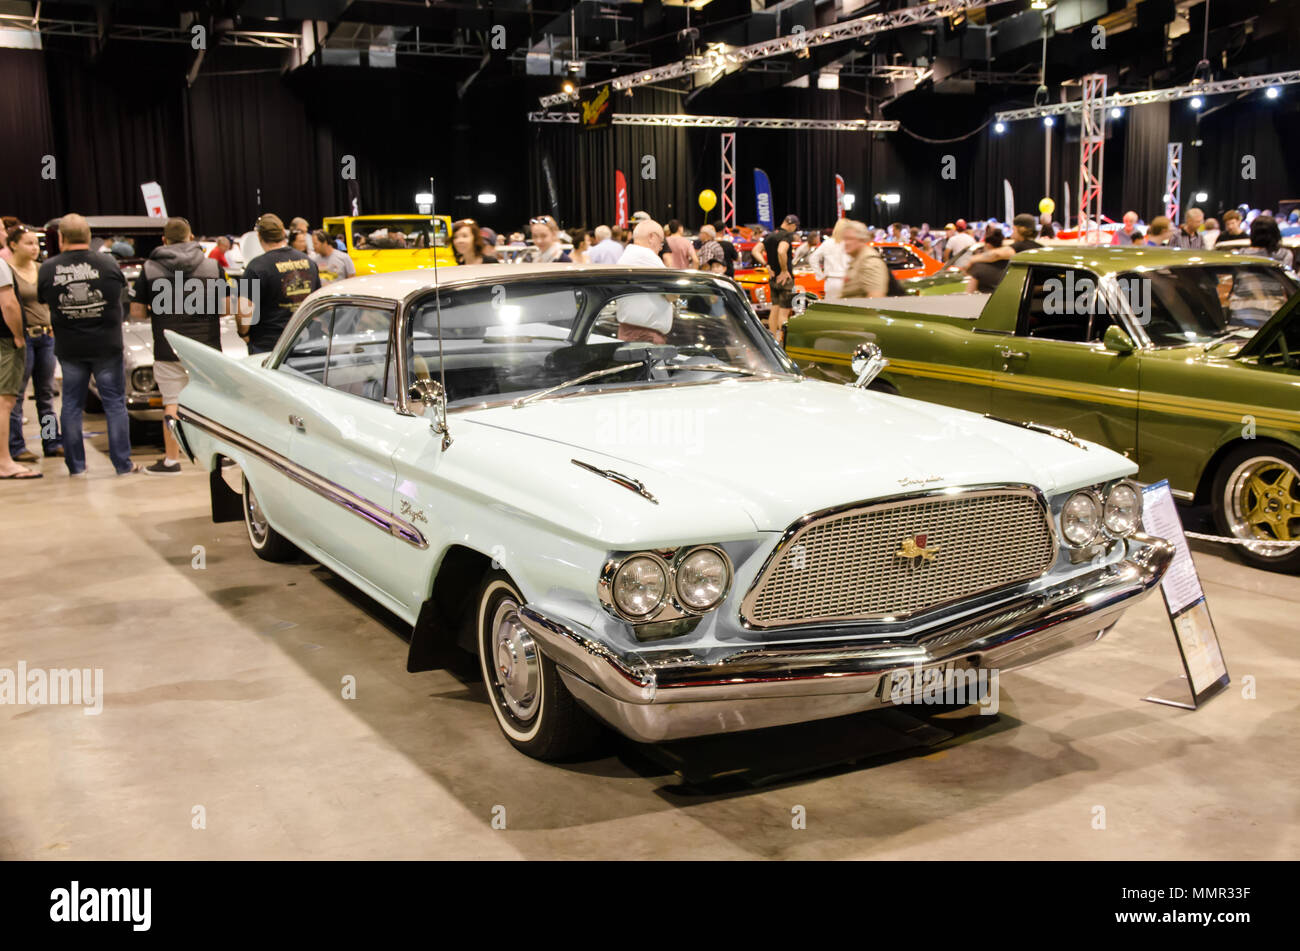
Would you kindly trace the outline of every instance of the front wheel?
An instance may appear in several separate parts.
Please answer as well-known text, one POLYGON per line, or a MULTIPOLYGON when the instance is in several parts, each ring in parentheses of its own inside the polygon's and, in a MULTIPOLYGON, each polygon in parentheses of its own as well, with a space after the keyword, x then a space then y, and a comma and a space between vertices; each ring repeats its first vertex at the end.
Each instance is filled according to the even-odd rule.
POLYGON ((245 524, 251 547, 258 557, 271 562, 287 562, 297 557, 299 549, 272 528, 245 474, 243 481, 242 505, 245 524))
POLYGON ((1268 546, 1267 541, 1300 541, 1300 452, 1281 444, 1264 444, 1259 446, 1241 446, 1225 458, 1216 477, 1213 492, 1215 521, 1221 534, 1246 539, 1259 539, 1258 543, 1235 545, 1243 561, 1255 567, 1282 572, 1300 572, 1300 546, 1268 546))
POLYGON ((505 736, 518 750, 540 760, 554 760, 583 754, 593 749, 602 730, 594 719, 582 709, 561 681, 554 663, 544 655, 519 618, 519 609, 526 602, 509 577, 503 571, 492 571, 484 578, 477 597, 475 618, 481 671, 492 709, 505 736))

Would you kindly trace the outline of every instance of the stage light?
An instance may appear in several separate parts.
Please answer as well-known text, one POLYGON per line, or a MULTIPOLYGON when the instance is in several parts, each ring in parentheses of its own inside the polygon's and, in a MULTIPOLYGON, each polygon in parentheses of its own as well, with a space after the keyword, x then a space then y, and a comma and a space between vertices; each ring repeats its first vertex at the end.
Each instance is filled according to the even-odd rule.
POLYGON ((1054 126, 1054 117, 1050 116, 1044 116, 1043 122, 1044 126, 1051 128, 1050 127, 1054 126))
POLYGON ((1198 96, 1191 98, 1190 103, 1193 109, 1201 109, 1204 103, 1202 98, 1198 96))
POLYGON ((1197 191, 1194 196, 1194 200, 1198 202, 1206 202, 1208 199, 1208 194, 1203 191, 1197 191))
POLYGON ((415 196, 415 203, 418 205, 431 205, 433 201, 433 195, 430 193, 417 193, 415 196))
POLYGON ((843 204, 846 211, 851 211, 856 200, 856 197, 854 193, 845 192, 843 196, 843 204))
POLYGON ((1006 128, 1005 124, 1002 122, 997 122, 994 126, 995 133, 1000 134, 1004 133, 1006 128))
POLYGON ((883 201, 887 204, 897 204, 900 200, 900 195, 897 193, 886 193, 881 196, 883 201))
POLYGON ((1123 111, 1120 107, 1113 107, 1110 112, 1111 119, 1119 119, 1122 117, 1123 111))
POLYGON ((488 192, 482 192, 477 197, 478 203, 485 205, 490 205, 496 203, 497 197, 494 193, 488 192))
POLYGON ((1268 99, 1276 99, 1281 94, 1277 86, 1270 86, 1266 88, 1265 94, 1268 99))
POLYGON ((562 86, 562 90, 565 94, 572 95, 575 90, 575 86, 573 82, 566 80, 562 86))

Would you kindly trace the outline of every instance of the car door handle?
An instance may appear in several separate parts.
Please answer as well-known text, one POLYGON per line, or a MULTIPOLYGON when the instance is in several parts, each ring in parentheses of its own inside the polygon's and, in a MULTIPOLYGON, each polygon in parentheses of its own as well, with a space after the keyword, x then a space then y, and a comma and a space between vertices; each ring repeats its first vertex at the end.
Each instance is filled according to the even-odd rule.
POLYGON ((305 432, 305 422, 302 417, 291 413, 288 417, 289 422, 298 432, 305 432))
POLYGON ((1012 348, 999 348, 999 355, 1005 359, 1020 358, 1027 358, 1027 352, 1014 350, 1012 348))

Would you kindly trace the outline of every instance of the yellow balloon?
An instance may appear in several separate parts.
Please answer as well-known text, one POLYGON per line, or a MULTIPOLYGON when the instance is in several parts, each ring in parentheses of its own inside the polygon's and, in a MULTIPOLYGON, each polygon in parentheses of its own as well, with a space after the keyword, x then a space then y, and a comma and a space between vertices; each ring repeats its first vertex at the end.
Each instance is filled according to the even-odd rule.
POLYGON ((698 199, 698 203, 705 212, 711 211, 717 205, 717 197, 714 191, 707 189, 700 192, 698 199))
POLYGON ((1054 200, 1049 197, 1045 197, 1040 200, 1038 207, 1041 213, 1050 215, 1054 212, 1055 206, 1054 200))

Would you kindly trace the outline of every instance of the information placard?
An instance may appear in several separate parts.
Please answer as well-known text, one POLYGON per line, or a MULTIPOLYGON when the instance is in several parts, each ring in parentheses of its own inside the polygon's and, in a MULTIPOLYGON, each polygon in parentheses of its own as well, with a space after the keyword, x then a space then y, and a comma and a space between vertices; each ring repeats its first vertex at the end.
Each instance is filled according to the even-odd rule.
POLYGON ((1153 694, 1143 698, 1149 701, 1193 709, 1227 686, 1230 680, 1204 593, 1168 482, 1163 481, 1144 487, 1143 526, 1151 534, 1165 539, 1176 548, 1174 558, 1160 585, 1184 669, 1184 675, 1165 687, 1163 695, 1153 694), (1171 685, 1176 693, 1190 693, 1190 701, 1168 694, 1171 685))

